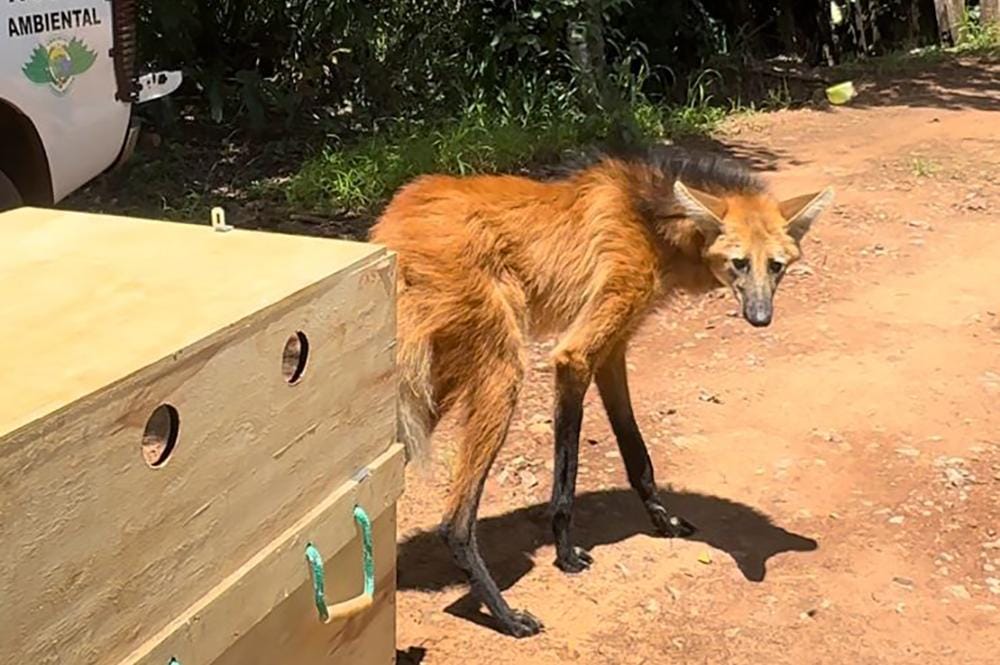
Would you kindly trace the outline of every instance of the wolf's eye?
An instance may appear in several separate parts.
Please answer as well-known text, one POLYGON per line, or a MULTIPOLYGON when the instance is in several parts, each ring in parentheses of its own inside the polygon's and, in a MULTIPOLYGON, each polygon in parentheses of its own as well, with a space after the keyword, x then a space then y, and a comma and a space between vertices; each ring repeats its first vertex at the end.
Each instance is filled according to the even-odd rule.
POLYGON ((745 258, 735 258, 731 260, 731 262, 734 269, 739 272, 746 272, 749 268, 749 260, 745 258))
POLYGON ((774 275, 779 275, 784 270, 785 264, 781 262, 771 259, 768 263, 768 268, 770 272, 774 275))

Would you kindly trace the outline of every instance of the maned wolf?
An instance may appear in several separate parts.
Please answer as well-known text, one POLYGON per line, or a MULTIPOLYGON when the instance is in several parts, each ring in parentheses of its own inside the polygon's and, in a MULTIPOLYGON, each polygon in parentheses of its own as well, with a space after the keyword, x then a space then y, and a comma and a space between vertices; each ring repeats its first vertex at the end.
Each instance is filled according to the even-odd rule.
POLYGON ((773 295, 788 266, 800 257, 800 242, 812 223, 832 201, 832 189, 779 202, 759 179, 741 167, 713 156, 695 156, 667 146, 630 154, 603 154, 577 169, 547 181, 511 176, 423 176, 399 190, 372 231, 372 240, 395 251, 398 257, 398 369, 400 377, 399 434, 412 459, 427 455, 428 440, 440 418, 454 405, 462 409, 464 428, 441 532, 474 591, 511 636, 535 635, 543 626, 530 613, 509 608, 480 556, 474 529, 484 480, 506 436, 524 374, 527 341, 531 335, 559 334, 552 356, 556 381, 554 482, 551 503, 558 568, 568 573, 581 572, 593 562, 587 551, 573 545, 570 533, 584 395, 595 380, 632 484, 660 535, 689 536, 695 528, 668 510, 658 497, 651 462, 634 417, 627 386, 625 352, 628 339, 644 316, 675 289, 702 291, 728 285, 741 305, 744 318, 755 327, 771 323, 773 295))

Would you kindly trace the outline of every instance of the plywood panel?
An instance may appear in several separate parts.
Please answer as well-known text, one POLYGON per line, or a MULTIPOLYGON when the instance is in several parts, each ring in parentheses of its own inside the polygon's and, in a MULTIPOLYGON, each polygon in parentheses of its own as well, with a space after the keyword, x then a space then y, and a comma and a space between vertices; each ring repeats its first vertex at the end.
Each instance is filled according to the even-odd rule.
MULTIPOLYGON (((108 322, 73 311, 65 315, 74 325, 61 326, 72 354, 50 339, 62 369, 46 358, 43 373, 33 374, 15 357, 24 351, 2 315, 4 368, 21 367, 20 373, 3 375, 3 386, 13 399, 22 390, 47 397, 22 403, 56 411, 0 436, 0 537, 5 557, 0 578, 0 662, 80 664, 114 662, 135 650, 358 470, 389 448, 395 431, 393 256, 365 246, 329 251, 326 278, 316 266, 297 282, 281 278, 281 286, 259 286, 279 272, 274 265, 290 257, 318 264, 325 254, 273 235, 267 239, 279 256, 268 260, 250 239, 196 255, 222 255, 233 276, 253 252, 238 260, 240 242, 257 248, 261 279, 248 279, 242 296, 238 279, 227 288, 198 293, 191 275, 207 275, 206 263, 179 278, 187 300, 168 295, 175 318, 189 316, 190 330, 157 314, 137 323, 124 315, 136 307, 114 308, 99 299, 95 310, 117 318, 125 362, 117 357, 108 322), (180 436, 173 454, 162 468, 148 469, 139 451, 145 420, 155 407, 166 401, 180 413, 180 436), (301 382, 290 387, 280 374, 282 349, 289 333, 304 329, 310 338, 309 364, 301 382), (134 342, 135 336, 161 334, 171 343, 134 342), (46 392, 65 373, 73 390, 46 392), (92 388, 112 374, 117 377, 105 387, 92 388), (31 602, 9 603, 8 598, 27 598, 31 602), (204 302, 215 301, 222 315, 204 302), (152 358, 152 365, 129 367, 152 358), (345 256, 357 256, 345 268, 345 256)), ((159 292, 170 293, 168 276, 154 269, 155 279, 137 275, 135 287, 153 301, 159 292)), ((71 284, 43 279, 54 303, 86 309, 88 300, 62 294, 71 284)), ((41 235, 21 239, 17 251, 41 257, 41 235)), ((217 242, 194 238, 213 231, 183 228, 194 247, 217 242)), ((118 280, 119 294, 103 293, 103 299, 129 293, 127 280, 118 280)), ((82 271, 86 261, 65 250, 66 259, 82 271)), ((152 242, 180 249, 150 228, 152 242)), ((19 321, 28 321, 31 307, 16 305, 19 321)), ((7 283, 1 306, 9 313, 12 294, 7 283)), ((0 235, 9 232, 7 215, 0 218, 0 235)), ((119 223, 97 217, 94 228, 119 223)), ((49 317, 62 320, 57 309, 49 317)))
POLYGON ((371 464, 371 477, 359 485, 348 483, 328 496, 226 580, 211 590, 117 665, 161 665, 174 656, 186 665, 222 665, 342 663, 390 663, 383 656, 394 657, 395 527, 395 502, 402 490, 404 457, 402 446, 396 445, 371 464), (355 503, 365 508, 373 519, 374 555, 377 579, 375 604, 367 611, 348 620, 321 624, 313 601, 310 577, 304 554, 305 543, 313 541, 325 558, 327 601, 330 605, 354 596, 362 590, 360 539, 351 516, 355 503), (336 652, 336 660, 315 658, 336 652))
POLYGON ((338 272, 385 255, 384 250, 369 244, 236 230, 220 234, 209 227, 42 209, 23 208, 0 214, 0 408, 0 441, 3 436, 195 343, 338 272))
MULTIPOLYGON (((324 624, 319 621, 313 599, 311 583, 305 582, 288 598, 274 609, 268 617, 235 643, 213 665, 275 665, 286 663, 300 665, 392 665, 395 661, 395 507, 389 509, 373 524, 374 554, 377 579, 375 604, 369 610, 348 620, 324 624)), ((348 547, 338 553, 325 564, 329 602, 350 597, 360 592, 362 586, 358 568, 361 555, 359 539, 355 538, 348 547)))

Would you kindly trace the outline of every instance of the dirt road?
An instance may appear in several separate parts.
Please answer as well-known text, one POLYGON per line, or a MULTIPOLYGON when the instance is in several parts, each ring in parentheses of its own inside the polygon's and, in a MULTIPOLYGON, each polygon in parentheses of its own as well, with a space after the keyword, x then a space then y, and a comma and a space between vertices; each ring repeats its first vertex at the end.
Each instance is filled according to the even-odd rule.
MULTIPOLYGON (((737 317, 730 295, 671 306, 649 319, 630 352, 632 394, 661 484, 670 483, 675 510, 702 529, 691 541, 654 539, 641 506, 628 488, 618 453, 595 393, 588 396, 575 527, 580 544, 593 548, 596 565, 581 575, 568 577, 551 565, 554 555, 545 506, 551 482, 551 380, 540 345, 517 422, 487 484, 479 539, 486 558, 513 607, 527 608, 546 623, 546 633, 521 642, 496 633, 466 594, 464 583, 434 534, 445 489, 444 465, 432 479, 411 474, 401 508, 398 608, 400 663, 471 663, 997 663, 1000 646, 1000 66, 965 66, 925 75, 904 87, 889 81, 867 90, 847 108, 785 112, 737 120, 723 139, 724 146, 768 172, 780 194, 798 194, 831 183, 838 189, 837 207, 811 231, 804 260, 781 286, 772 327, 754 330, 737 317)), ((438 457, 445 458, 452 431, 438 437, 438 457)))

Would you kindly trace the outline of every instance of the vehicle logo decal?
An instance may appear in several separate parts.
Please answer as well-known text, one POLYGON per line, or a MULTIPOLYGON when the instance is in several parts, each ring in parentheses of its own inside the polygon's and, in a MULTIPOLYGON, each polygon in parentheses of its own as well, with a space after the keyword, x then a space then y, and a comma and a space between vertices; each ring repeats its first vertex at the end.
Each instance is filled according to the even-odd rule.
POLYGON ((78 38, 75 37, 69 40, 58 38, 51 40, 44 44, 39 44, 33 51, 29 60, 22 68, 24 75, 32 82, 42 85, 49 85, 58 96, 66 93, 77 76, 87 71, 96 62, 97 54, 78 38))

